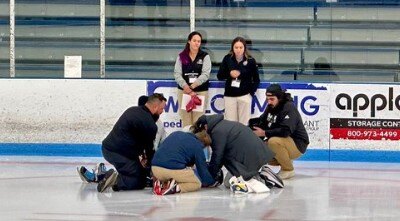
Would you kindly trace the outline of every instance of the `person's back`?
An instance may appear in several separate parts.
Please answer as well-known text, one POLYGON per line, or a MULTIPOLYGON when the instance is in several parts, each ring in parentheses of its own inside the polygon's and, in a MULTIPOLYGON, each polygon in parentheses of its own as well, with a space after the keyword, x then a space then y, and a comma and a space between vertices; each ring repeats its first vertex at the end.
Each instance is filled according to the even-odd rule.
POLYGON ((193 134, 180 131, 177 131, 170 134, 164 141, 160 146, 158 150, 153 158, 152 162, 152 166, 157 166, 169 169, 185 169, 186 167, 195 165, 198 173, 203 184, 210 185, 214 183, 214 179, 210 175, 207 169, 205 155, 203 151, 204 146, 198 138, 193 134))
POLYGON ((201 186, 209 186, 214 185, 215 181, 208 171, 205 156, 203 151, 204 147, 210 143, 209 136, 205 133, 194 134, 180 131, 172 132, 163 142, 152 159, 152 170, 155 180, 153 187, 153 193, 159 195, 171 194, 179 192, 188 192, 195 191, 201 188, 201 186), (190 167, 196 167, 196 172, 190 167))
POLYGON ((214 177, 223 165, 235 176, 241 176, 246 180, 247 180, 258 174, 260 168, 273 158, 274 154, 269 149, 265 147, 264 143, 256 136, 254 134, 250 128, 238 122, 224 120, 222 115, 213 115, 209 116, 204 116, 207 120, 207 127, 208 132, 211 136, 212 142, 212 154, 209 166, 210 172, 214 177))
POLYGON ((119 152, 129 158, 132 158, 143 152, 143 147, 151 145, 154 139, 157 131, 157 127, 154 120, 151 116, 151 114, 145 106, 140 106, 138 107, 131 107, 124 112, 118 120, 111 131, 108 135, 103 141, 103 145, 107 150, 115 152, 119 152))
POLYGON ((166 102, 166 98, 161 94, 156 93, 148 97, 145 105, 136 107, 130 107, 123 113, 114 126, 112 130, 103 141, 102 146, 102 153, 104 158, 115 167, 118 173, 110 170, 105 174, 105 178, 99 182, 97 189, 100 193, 111 187, 114 191, 125 190, 143 189, 147 182, 147 177, 150 171, 149 164, 154 155, 153 142, 156 136, 157 130, 156 122, 160 115, 164 110, 166 102))

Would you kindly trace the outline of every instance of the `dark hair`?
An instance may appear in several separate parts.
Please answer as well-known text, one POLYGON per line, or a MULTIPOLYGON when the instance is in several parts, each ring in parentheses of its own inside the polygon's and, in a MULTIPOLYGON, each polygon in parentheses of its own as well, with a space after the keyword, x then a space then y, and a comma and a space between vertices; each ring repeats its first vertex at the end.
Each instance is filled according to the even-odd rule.
POLYGON ((151 95, 148 98, 147 103, 153 103, 157 101, 157 102, 161 102, 165 101, 166 103, 167 99, 162 95, 164 94, 159 93, 155 93, 151 95))
POLYGON ((285 90, 281 88, 282 87, 278 84, 272 84, 268 86, 266 91, 266 95, 269 94, 273 95, 271 96, 276 96, 279 100, 283 98, 285 94, 285 90))
POLYGON ((237 37, 234 39, 233 40, 231 44, 231 48, 229 52, 233 57, 234 55, 234 46, 237 42, 241 42, 244 46, 244 56, 247 58, 251 57, 251 56, 248 51, 247 46, 246 40, 242 37, 237 37))
POLYGON ((148 96, 144 95, 143 95, 139 97, 138 102, 138 106, 142 106, 145 105, 148 100, 148 96))
MULTIPOLYGON (((191 39, 196 35, 200 36, 200 37, 202 41, 202 36, 199 32, 195 31, 191 32, 188 36, 187 41, 193 40, 191 39)), ((188 42, 186 42, 185 49, 183 50, 189 52, 190 50, 190 46, 188 42)))
POLYGON ((202 115, 202 116, 198 118, 198 119, 190 129, 192 133, 193 132, 195 134, 199 132, 200 132, 205 129, 205 125, 207 125, 207 119, 206 115, 202 115))

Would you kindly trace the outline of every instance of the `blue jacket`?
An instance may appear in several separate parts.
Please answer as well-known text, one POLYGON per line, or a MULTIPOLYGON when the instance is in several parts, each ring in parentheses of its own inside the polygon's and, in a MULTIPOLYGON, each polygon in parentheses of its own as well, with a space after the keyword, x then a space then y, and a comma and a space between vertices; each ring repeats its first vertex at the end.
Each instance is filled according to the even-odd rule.
POLYGON ((196 169, 199 177, 203 186, 207 186, 211 185, 215 183, 215 181, 210 174, 208 170, 204 152, 203 151, 204 146, 201 141, 196 138, 194 134, 180 131, 177 131, 170 134, 161 144, 155 154, 152 161, 152 166, 156 166, 161 167, 168 169, 175 170, 185 169, 186 167, 196 165, 196 169))

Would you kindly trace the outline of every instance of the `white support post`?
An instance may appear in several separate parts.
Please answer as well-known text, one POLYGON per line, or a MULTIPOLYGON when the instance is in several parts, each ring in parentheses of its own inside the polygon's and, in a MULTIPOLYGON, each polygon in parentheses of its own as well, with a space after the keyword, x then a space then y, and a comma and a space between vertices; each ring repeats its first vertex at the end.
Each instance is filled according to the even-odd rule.
POLYGON ((191 32, 195 31, 195 0, 190 0, 190 30, 191 32))
POLYGON ((100 0, 100 76, 101 78, 105 78, 105 0, 100 0))
POLYGON ((9 17, 10 25, 10 34, 9 38, 10 44, 9 50, 10 62, 10 76, 11 78, 15 78, 15 0, 10 0, 10 19, 9 17))

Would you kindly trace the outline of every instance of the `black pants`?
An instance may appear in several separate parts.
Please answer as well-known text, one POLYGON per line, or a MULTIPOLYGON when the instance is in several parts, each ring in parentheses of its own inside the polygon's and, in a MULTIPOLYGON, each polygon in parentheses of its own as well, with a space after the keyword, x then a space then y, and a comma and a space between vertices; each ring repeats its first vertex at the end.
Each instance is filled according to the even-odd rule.
POLYGON ((138 155, 135 159, 128 158, 118 153, 109 151, 103 147, 102 148, 103 157, 110 163, 115 167, 118 173, 117 184, 116 188, 112 189, 121 190, 135 190, 144 189, 146 185, 146 177, 147 173, 140 163, 138 155))

